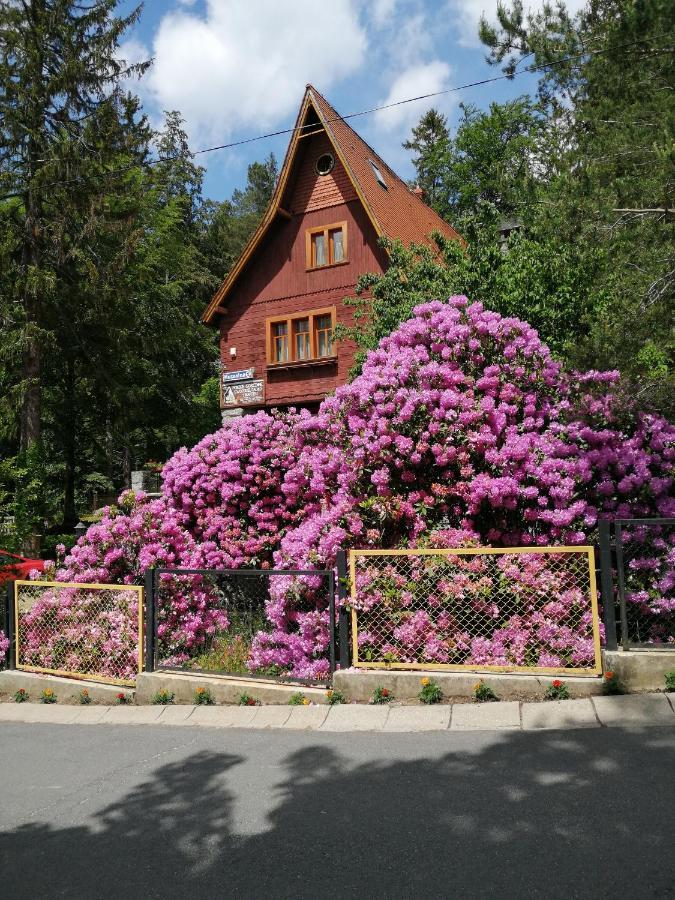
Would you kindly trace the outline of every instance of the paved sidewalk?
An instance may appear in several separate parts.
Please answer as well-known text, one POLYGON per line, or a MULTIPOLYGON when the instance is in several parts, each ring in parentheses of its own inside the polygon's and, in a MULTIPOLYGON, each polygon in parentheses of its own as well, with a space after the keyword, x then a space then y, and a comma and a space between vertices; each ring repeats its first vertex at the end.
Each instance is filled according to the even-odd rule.
POLYGON ((623 696, 605 696, 574 700, 532 703, 505 702, 425 706, 373 706, 353 704, 299 707, 270 705, 257 707, 172 705, 164 706, 80 706, 0 703, 0 721, 58 724, 160 725, 229 728, 312 730, 325 732, 384 731, 388 732, 532 730, 611 727, 618 726, 660 726, 675 725, 675 695, 655 693, 623 696))

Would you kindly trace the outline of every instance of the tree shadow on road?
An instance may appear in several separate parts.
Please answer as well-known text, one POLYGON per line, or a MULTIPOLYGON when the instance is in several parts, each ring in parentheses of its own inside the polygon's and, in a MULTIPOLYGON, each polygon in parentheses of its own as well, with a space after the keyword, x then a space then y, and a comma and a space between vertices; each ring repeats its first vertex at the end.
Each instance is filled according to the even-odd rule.
POLYGON ((242 756, 212 751, 195 753, 180 762, 162 765, 122 800, 100 811, 92 828, 34 823, 0 835, 3 893, 8 898, 171 898, 175 897, 312 898, 521 898, 672 897, 675 893, 672 858, 673 812, 673 731, 655 728, 636 733, 621 729, 533 733, 507 732, 483 741, 480 749, 456 749, 433 757, 424 754, 425 738, 409 738, 403 759, 376 758, 361 764, 333 749, 327 735, 307 736, 307 747, 284 758, 284 773, 273 795, 266 798, 270 810, 265 830, 243 835, 235 820, 234 789, 242 756))

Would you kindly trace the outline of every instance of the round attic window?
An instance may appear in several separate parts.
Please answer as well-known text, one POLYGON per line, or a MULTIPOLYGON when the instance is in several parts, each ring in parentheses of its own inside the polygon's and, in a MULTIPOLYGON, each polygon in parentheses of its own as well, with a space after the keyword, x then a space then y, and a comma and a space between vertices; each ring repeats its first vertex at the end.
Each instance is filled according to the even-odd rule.
POLYGON ((333 170, 335 163, 334 157, 329 153, 325 153, 319 157, 316 163, 316 171, 320 176, 324 176, 328 174, 333 170))

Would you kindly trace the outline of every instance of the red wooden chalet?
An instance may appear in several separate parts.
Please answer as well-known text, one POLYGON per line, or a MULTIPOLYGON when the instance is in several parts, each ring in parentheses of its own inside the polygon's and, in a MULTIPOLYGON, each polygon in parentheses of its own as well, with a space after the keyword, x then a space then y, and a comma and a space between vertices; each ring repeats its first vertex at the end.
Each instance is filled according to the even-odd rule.
POLYGON ((420 199, 354 131, 314 87, 308 84, 273 198, 262 221, 203 315, 203 321, 219 327, 222 368, 221 401, 224 416, 238 415, 246 410, 294 406, 314 409, 324 397, 346 381, 356 350, 351 342, 333 340, 335 323, 352 324, 352 311, 343 300, 353 295, 358 276, 368 272, 382 273, 388 265, 387 253, 377 244, 381 235, 406 242, 429 242, 433 230, 461 241, 457 233, 420 199))

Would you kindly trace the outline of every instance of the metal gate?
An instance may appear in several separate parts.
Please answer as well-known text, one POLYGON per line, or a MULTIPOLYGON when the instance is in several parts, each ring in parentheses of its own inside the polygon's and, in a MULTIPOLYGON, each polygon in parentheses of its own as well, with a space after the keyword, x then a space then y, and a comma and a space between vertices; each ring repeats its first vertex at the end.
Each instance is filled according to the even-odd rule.
POLYGON ((325 609, 328 614, 328 650, 326 658, 326 676, 331 676, 336 667, 335 614, 335 578, 332 570, 293 570, 156 568, 146 572, 147 619, 146 626, 146 669, 191 672, 314 683, 314 679, 290 678, 282 666, 265 662, 264 638, 274 630, 268 615, 268 606, 286 591, 296 592, 298 602, 305 603, 308 610, 325 609), (186 590, 203 592, 212 623, 211 634, 203 635, 191 646, 174 644, 166 638, 163 626, 170 611, 172 594, 186 590))

